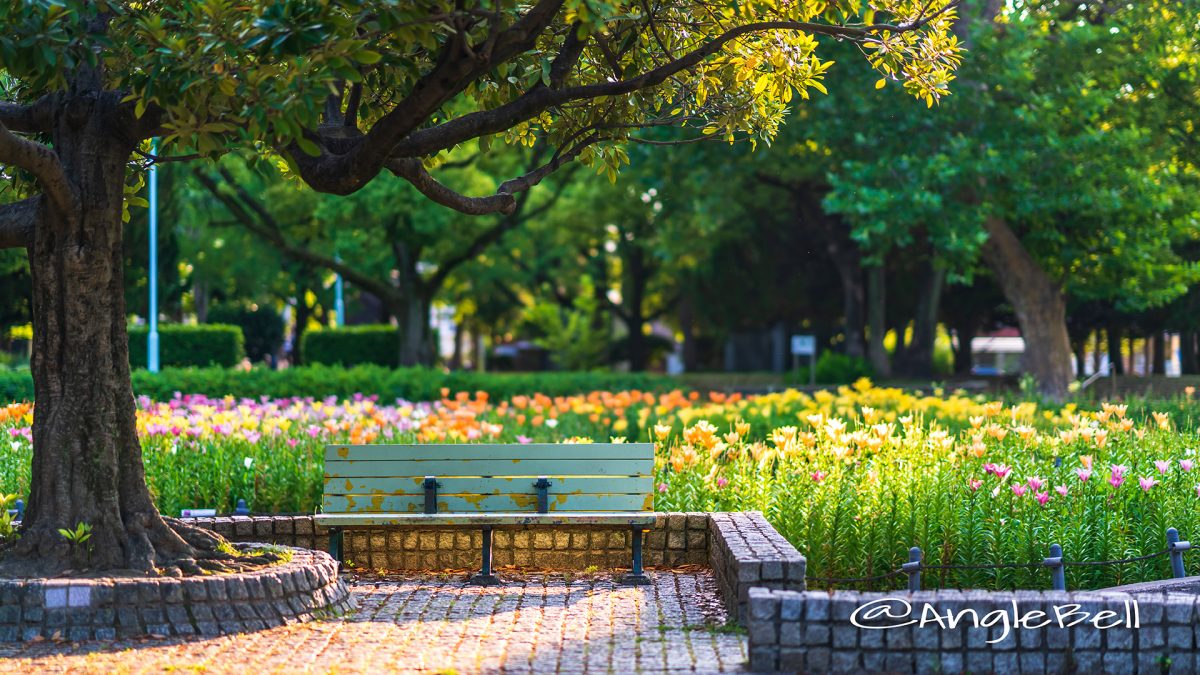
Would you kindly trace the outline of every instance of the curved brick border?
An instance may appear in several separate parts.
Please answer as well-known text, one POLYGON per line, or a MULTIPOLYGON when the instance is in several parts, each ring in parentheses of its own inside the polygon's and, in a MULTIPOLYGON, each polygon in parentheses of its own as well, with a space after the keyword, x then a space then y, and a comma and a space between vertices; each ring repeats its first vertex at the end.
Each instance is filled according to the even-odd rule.
POLYGON ((324 552, 295 549, 290 562, 249 573, 180 578, 0 579, 0 641, 30 640, 38 638, 77 640, 124 638, 151 635, 200 635, 209 636, 256 630, 310 620, 320 612, 340 613, 352 608, 349 591, 337 574, 336 563, 324 552))

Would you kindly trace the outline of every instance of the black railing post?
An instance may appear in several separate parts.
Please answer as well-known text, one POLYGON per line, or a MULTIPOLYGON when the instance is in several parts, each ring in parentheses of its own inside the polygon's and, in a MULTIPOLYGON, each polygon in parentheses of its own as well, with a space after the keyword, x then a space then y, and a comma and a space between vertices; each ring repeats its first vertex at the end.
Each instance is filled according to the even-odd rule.
POLYGON ((1052 589, 1058 591, 1066 591, 1065 576, 1065 568, 1063 564, 1063 553, 1060 544, 1052 544, 1050 547, 1049 557, 1045 558, 1043 562, 1051 571, 1052 589))
POLYGON ((1180 541, 1178 532, 1176 528, 1168 528, 1166 532, 1167 543, 1172 571, 1173 578, 1183 578, 1186 574, 1183 559, 1183 551, 1190 549, 1190 541, 1180 541))
POLYGON ((921 569, 922 553, 920 548, 915 546, 910 549, 909 556, 909 562, 903 564, 902 569, 908 576, 908 590, 911 592, 916 592, 921 590, 921 569))

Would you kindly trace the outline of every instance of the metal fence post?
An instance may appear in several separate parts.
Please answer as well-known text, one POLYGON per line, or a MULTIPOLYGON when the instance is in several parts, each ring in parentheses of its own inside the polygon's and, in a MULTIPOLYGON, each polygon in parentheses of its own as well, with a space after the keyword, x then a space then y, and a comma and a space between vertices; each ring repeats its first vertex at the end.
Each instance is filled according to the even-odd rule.
POLYGON ((910 548, 909 557, 909 562, 903 564, 902 569, 908 576, 908 590, 911 592, 916 592, 921 590, 921 569, 922 553, 920 548, 915 546, 910 548))
POLYGON ((1052 544, 1050 547, 1049 557, 1044 559, 1044 565, 1050 568, 1051 572, 1052 588, 1057 591, 1066 591, 1065 576, 1065 568, 1063 564, 1063 553, 1060 544, 1052 544))
POLYGON ((1183 551, 1191 548, 1190 541, 1180 541, 1178 532, 1176 528, 1168 528, 1166 532, 1167 543, 1172 571, 1173 578, 1183 578, 1186 574, 1183 559, 1183 551))

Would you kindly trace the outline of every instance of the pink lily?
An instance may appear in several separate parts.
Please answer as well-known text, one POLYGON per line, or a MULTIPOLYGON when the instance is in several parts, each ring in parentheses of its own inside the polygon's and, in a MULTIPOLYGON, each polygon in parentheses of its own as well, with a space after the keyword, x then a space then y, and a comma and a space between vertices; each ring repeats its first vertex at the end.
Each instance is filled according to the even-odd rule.
POLYGON ((968 482, 969 487, 973 492, 978 490, 982 485, 984 481, 977 479, 970 479, 968 482))
POLYGON ((1038 501, 1039 505, 1044 506, 1049 501, 1050 497, 1049 493, 1045 492, 1037 492, 1035 495, 1035 499, 1038 501))
POLYGON ((1170 462, 1166 460, 1157 460, 1153 463, 1157 469, 1161 474, 1165 474, 1169 470, 1170 466, 1170 462))
POLYGON ((827 475, 825 472, 819 470, 812 473, 811 476, 812 480, 816 483, 821 483, 827 475))
POLYGON ((1019 497, 1024 495, 1027 491, 1026 486, 1021 484, 1013 484, 1011 487, 1012 492, 1019 497))
POLYGON ((1159 482, 1155 479, 1148 477, 1140 477, 1139 480, 1139 485, 1143 491, 1147 491, 1147 492, 1159 482))
POLYGON ((1077 469, 1076 473, 1078 477, 1081 482, 1086 482, 1090 478, 1092 474, 1092 470, 1088 469, 1077 469))
POLYGON ((1065 485, 1058 485, 1055 489, 1061 496, 1066 497, 1068 494, 1069 488, 1065 485))
POLYGON ((1027 478, 1027 483, 1031 489, 1038 492, 1045 483, 1044 479, 1037 476, 1027 478))
POLYGON ((1179 462, 1180 469, 1186 472, 1191 471, 1194 465, 1193 461, 1188 459, 1181 459, 1179 462))

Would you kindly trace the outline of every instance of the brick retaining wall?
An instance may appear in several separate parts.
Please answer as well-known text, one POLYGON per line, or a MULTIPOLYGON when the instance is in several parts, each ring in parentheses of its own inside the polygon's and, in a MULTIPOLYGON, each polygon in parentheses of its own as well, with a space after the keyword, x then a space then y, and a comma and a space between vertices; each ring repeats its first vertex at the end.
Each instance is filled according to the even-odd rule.
MULTIPOLYGON (((481 560, 482 535, 478 528, 460 527, 389 527, 345 529, 343 559, 355 565, 373 569, 466 569, 479 567, 481 560)), ((602 568, 628 568, 631 564, 631 531, 627 528, 601 527, 525 527, 496 528, 493 542, 494 564, 582 570, 590 566, 602 568)), ((264 542, 323 550, 328 549, 328 532, 309 515, 197 518, 189 521, 237 542, 264 542)), ((659 513, 645 538, 644 559, 646 565, 709 564, 709 513, 659 513)))
POLYGON ((709 513, 711 549, 710 563, 723 594, 726 606, 742 625, 746 625, 749 593, 752 587, 801 591, 805 589, 806 560, 791 544, 768 523, 760 512, 709 513))
MULTIPOLYGON (((1200 639, 1200 597, 1189 594, 1135 594, 1108 592, 1041 592, 932 591, 916 593, 798 592, 754 588, 749 591, 748 632, 751 670, 758 671, 952 673, 963 672, 1078 673, 1194 673, 1200 671, 1200 657, 1195 649, 1200 639), (855 626, 850 617, 862 606, 892 597, 907 602, 911 610, 892 600, 890 626, 926 616, 927 622, 883 630, 855 626), (1055 617, 1056 610, 1068 613, 1060 626, 1057 620, 1043 627, 1039 624, 1055 617), (1099 629, 1094 622, 1104 610, 1114 614, 1100 617, 1102 627, 1120 622, 1121 626, 1099 629), (977 627, 968 610, 973 610, 982 625, 990 614, 993 624, 977 627), (951 629, 946 614, 964 617, 951 629), (1005 635, 1001 612, 1007 615, 1010 631, 1005 635), (1027 617, 1022 628, 1013 626, 1017 617, 1027 617), (1089 619, 1071 626, 1085 611, 1089 619)), ((866 609, 857 611, 857 624, 880 626, 883 616, 870 617, 866 609)))
POLYGON ((110 578, 0 579, 0 641, 47 639, 80 640, 128 638, 150 635, 219 635, 266 628, 308 620, 324 610, 339 613, 352 607, 348 589, 339 577, 333 560, 324 552, 297 550, 290 561, 253 572, 182 578, 110 578))

